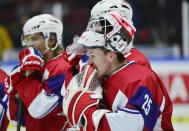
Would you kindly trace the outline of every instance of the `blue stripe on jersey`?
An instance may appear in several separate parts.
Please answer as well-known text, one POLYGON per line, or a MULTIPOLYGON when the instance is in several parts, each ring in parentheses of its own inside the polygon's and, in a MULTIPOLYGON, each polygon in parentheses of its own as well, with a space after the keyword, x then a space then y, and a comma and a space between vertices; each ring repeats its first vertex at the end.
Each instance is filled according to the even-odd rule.
POLYGON ((127 108, 121 108, 117 110, 122 111, 132 114, 142 114, 137 110, 135 110, 127 108))
POLYGON ((0 83, 0 103, 6 111, 7 107, 8 98, 7 96, 7 100, 6 98, 3 102, 3 100, 5 96, 4 89, 4 87, 2 83, 0 83))
POLYGON ((3 83, 0 83, 0 98, 3 98, 5 94, 4 91, 3 87, 4 89, 3 83))
POLYGON ((11 72, 12 72, 21 66, 19 65, 21 64, 17 64, 12 68, 11 72))
POLYGON ((48 88, 47 86, 48 90, 48 93, 53 94, 60 95, 60 93, 63 83, 65 79, 65 74, 59 74, 61 75, 57 75, 52 77, 47 80, 47 82, 48 88))
POLYGON ((139 87, 139 88, 135 95, 129 100, 128 104, 133 105, 136 109, 140 111, 144 119, 145 125, 148 129, 149 131, 153 130, 154 127, 156 123, 158 116, 159 111, 159 107, 156 105, 154 101, 151 93, 148 89, 148 88, 141 86, 143 87, 139 87))

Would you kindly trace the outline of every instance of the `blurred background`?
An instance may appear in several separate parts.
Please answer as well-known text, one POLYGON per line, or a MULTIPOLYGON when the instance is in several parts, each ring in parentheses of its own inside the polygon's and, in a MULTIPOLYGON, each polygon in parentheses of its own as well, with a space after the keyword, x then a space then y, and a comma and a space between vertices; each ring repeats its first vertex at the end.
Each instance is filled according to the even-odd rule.
MULTIPOLYGON (((134 45, 145 54, 149 58, 153 68, 162 78, 174 104, 174 110, 173 121, 176 130, 189 130, 189 0, 127 0, 132 6, 134 14, 133 19, 137 32, 135 36, 134 45)), ((99 0, 0 0, 0 62, 1 66, 5 71, 9 72, 11 68, 18 60, 17 55, 22 48, 20 39, 23 25, 28 18, 43 13, 52 13, 62 20, 64 25, 63 42, 65 47, 72 43, 74 35, 80 35, 86 28, 90 15, 90 11, 92 8, 99 0)))

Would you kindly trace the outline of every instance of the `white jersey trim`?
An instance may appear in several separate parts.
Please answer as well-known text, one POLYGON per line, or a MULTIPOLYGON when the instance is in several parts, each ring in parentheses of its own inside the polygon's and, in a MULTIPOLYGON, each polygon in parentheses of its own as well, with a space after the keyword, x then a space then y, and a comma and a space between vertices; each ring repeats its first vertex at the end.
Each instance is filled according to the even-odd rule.
POLYGON ((36 97, 32 102, 28 108, 28 110, 31 116, 35 118, 41 118, 45 116, 50 112, 56 107, 58 103, 59 97, 55 95, 53 96, 48 96, 46 95, 44 90, 42 90, 36 97), (40 108, 39 106, 40 104, 40 108))
POLYGON ((144 126, 144 120, 141 114, 136 114, 130 113, 120 110, 118 112, 108 113, 105 114, 106 117, 110 128, 111 130, 112 131, 127 131, 125 130, 132 131, 142 131, 144 126))

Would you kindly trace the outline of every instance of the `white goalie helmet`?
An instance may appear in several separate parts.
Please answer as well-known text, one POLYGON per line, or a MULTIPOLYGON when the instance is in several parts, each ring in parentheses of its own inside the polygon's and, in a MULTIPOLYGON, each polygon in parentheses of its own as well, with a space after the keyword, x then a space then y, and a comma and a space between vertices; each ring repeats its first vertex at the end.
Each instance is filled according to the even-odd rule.
MULTIPOLYGON (((132 47, 132 45, 134 37, 136 30, 131 21, 130 21, 123 15, 114 11, 112 11, 108 13, 102 15, 98 18, 91 20, 89 26, 88 24, 87 30, 95 32, 104 36, 105 40, 105 48, 111 50, 119 52, 123 54, 129 52, 132 47)), ((83 37, 82 35, 81 38, 83 37)), ((93 44, 95 44, 94 42, 93 44)))
MULTIPOLYGON (((45 40, 45 45, 47 50, 54 50, 59 46, 57 45, 62 44, 62 40, 63 26, 62 22, 54 16, 49 14, 42 14, 33 17, 27 21, 26 22, 23 28, 23 36, 31 35, 35 33, 43 33, 45 40), (55 33, 57 38, 57 42, 55 46, 52 48, 49 47, 47 43, 50 36, 50 33, 55 33)), ((23 40, 22 43, 23 46, 26 46, 27 44, 28 43, 23 40)))
POLYGON ((121 39, 118 39, 121 41, 113 42, 112 42, 111 38, 109 39, 108 40, 104 34, 102 34, 98 33, 91 30, 88 30, 84 32, 83 33, 79 39, 78 38, 77 44, 83 46, 83 48, 104 48, 111 51, 118 52, 124 54, 125 51, 127 47, 125 43, 126 42, 121 39))
POLYGON ((99 16, 103 14, 111 11, 115 11, 125 16, 128 20, 132 21, 133 13, 133 11, 130 5, 130 4, 123 0, 103 0, 99 2, 92 8, 91 13, 91 18, 99 17, 99 16))
POLYGON ((77 44, 82 45, 85 47, 93 48, 94 47, 105 47, 106 43, 105 44, 106 40, 104 35, 91 30, 86 30, 86 31, 82 33, 82 34, 77 41, 77 44))
POLYGON ((66 50, 68 54, 74 54, 83 55, 87 53, 87 48, 100 47, 104 47, 105 45, 105 36, 102 34, 96 32, 92 30, 86 30, 86 32, 85 30, 79 38, 79 36, 75 36, 73 40, 73 42, 66 50))

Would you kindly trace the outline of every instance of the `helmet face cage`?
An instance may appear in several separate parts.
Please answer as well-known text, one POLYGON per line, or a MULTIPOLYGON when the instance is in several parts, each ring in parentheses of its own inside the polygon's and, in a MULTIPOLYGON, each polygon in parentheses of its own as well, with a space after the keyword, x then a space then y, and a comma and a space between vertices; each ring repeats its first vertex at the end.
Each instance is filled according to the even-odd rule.
POLYGON ((102 17, 97 18, 99 19, 90 19, 89 24, 88 22, 87 30, 92 30, 98 33, 106 35, 107 34, 113 30, 113 26, 108 22, 110 21, 108 21, 104 18, 102 17))
MULTIPOLYGON (((102 34, 104 37, 105 42, 104 45, 100 46, 102 47, 108 50, 109 50, 122 53, 126 48, 128 44, 126 39, 126 35, 123 32, 122 27, 118 27, 121 29, 119 30, 112 30, 115 29, 110 23, 108 20, 101 17, 97 20, 92 20, 90 25, 88 26, 88 30, 90 31, 94 31, 97 33, 92 37, 96 37, 97 36, 96 34, 102 34)), ((95 46, 96 45, 92 46, 95 47, 95 46)), ((98 47, 97 45, 96 47, 98 47)))
POLYGON ((122 53, 125 53, 129 51, 132 46, 131 46, 135 31, 136 31, 133 25, 123 16, 118 13, 114 12, 110 12, 110 13, 105 14, 98 18, 94 18, 90 20, 88 25, 87 30, 92 30, 98 33, 106 35, 105 36, 106 41, 105 48, 107 49, 115 51, 122 53))
POLYGON ((26 46, 28 45, 27 40, 24 40, 24 39, 27 35, 31 35, 35 33, 42 33, 45 39, 45 44, 47 49, 54 50, 58 47, 58 45, 62 43, 62 38, 63 26, 61 21, 53 16, 49 14, 44 14, 36 16, 35 16, 28 20, 25 24, 23 28, 23 33, 22 40, 23 38, 22 44, 26 46), (51 33, 55 33, 56 35, 57 40, 56 44, 53 48, 49 48, 47 43, 51 33))

